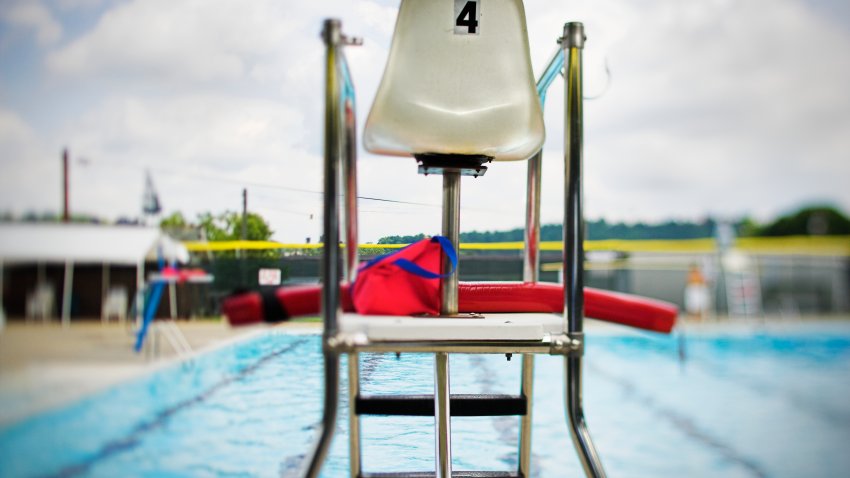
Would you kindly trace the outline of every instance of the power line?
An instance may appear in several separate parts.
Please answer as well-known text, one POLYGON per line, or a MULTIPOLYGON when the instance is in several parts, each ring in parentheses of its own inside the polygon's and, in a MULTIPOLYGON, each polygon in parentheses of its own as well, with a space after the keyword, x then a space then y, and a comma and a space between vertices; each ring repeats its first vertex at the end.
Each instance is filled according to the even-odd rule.
MULTIPOLYGON (((155 167, 147 168, 125 164, 121 165, 98 162, 93 162, 88 158, 84 158, 85 164, 90 165, 95 164, 110 167, 125 168, 141 170, 148 170, 168 175, 179 176, 195 180, 220 182, 244 187, 248 186, 317 195, 324 195, 322 191, 308 189, 256 181, 240 180, 214 175, 170 168, 155 167)), ((427 203, 366 196, 356 196, 360 200, 425 207, 440 209, 442 204, 427 203)), ((461 206, 462 210, 504 215, 505 211, 465 207, 461 206)), ((309 215, 310 213, 298 212, 287 210, 281 210, 281 212, 296 214, 309 215)))

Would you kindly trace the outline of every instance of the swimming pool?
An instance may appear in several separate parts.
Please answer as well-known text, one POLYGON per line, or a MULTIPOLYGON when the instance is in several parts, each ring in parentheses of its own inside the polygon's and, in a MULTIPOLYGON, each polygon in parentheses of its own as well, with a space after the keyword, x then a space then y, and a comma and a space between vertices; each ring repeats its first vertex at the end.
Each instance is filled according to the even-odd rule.
MULTIPOLYGON (((724 329, 685 335, 685 362, 680 361, 679 337, 589 333, 584 390, 587 418, 609 475, 623 477, 791 477, 850 476, 850 323, 781 326, 762 331, 724 329)), ((0 430, 0 476, 286 476, 293 473, 310 447, 321 411, 321 357, 317 335, 290 335, 276 332, 219 350, 0 430)), ((562 359, 537 357, 533 446, 534 477, 582 476, 564 421, 562 359)), ((433 419, 417 417, 365 417, 362 421, 364 471, 407 471, 433 469, 433 419)), ((519 419, 513 417, 453 418, 454 469, 515 469, 519 419)), ((432 392, 432 356, 422 355, 367 354, 360 359, 363 392, 426 393, 432 392)), ((519 388, 519 360, 506 361, 504 356, 453 355, 451 365, 453 393, 516 393, 519 388)), ((347 476, 347 407, 342 402, 337 433, 322 476, 347 476)))

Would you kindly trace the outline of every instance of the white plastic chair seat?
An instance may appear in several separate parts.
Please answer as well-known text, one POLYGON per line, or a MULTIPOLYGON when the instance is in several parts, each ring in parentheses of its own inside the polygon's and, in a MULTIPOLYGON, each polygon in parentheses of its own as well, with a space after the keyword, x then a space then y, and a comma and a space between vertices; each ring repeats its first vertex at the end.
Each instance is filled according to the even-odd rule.
POLYGON ((435 340, 458 341, 484 341, 543 340, 547 335, 561 333, 563 326, 563 317, 557 314, 523 313, 488 314, 483 318, 445 318, 423 317, 371 316, 347 313, 340 318, 339 324, 340 332, 353 335, 358 334, 365 335, 371 342, 394 342, 435 340))
POLYGON ((526 160, 539 150, 544 140, 543 118, 530 60, 524 10, 521 0, 491 0, 474 2, 478 17, 474 34, 457 27, 455 0, 402 0, 388 60, 381 83, 364 129, 364 145, 367 150, 380 154, 403 156, 422 154, 483 155, 498 160, 526 160))
POLYGON ((47 283, 42 283, 37 285, 35 289, 27 296, 26 305, 26 316, 28 321, 34 318, 39 318, 43 321, 49 321, 53 314, 55 301, 54 291, 52 285, 47 283))
POLYGON ((103 302, 102 309, 102 321, 104 322, 108 321, 112 316, 117 317, 119 321, 123 323, 126 320, 129 302, 127 289, 123 287, 113 287, 108 292, 103 302))

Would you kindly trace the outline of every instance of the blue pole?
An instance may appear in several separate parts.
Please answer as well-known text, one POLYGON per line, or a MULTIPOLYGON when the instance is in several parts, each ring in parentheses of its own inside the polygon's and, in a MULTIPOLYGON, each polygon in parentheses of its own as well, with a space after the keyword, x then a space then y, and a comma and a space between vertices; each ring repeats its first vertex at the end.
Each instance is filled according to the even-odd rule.
POLYGON ((157 281, 152 284, 152 290, 150 300, 145 303, 147 308, 145 311, 143 323, 138 333, 134 349, 136 353, 140 352, 150 323, 153 321, 156 312, 158 308, 159 304, 165 284, 163 281, 157 281))

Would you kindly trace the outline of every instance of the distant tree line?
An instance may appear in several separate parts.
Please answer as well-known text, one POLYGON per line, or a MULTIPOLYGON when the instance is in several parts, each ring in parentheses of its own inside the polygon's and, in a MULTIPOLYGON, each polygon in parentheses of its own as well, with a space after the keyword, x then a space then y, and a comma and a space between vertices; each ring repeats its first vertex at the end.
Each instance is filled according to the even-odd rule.
POLYGON ((822 206, 802 209, 794 213, 781 217, 758 229, 756 235, 763 236, 814 235, 850 235, 850 219, 840 211, 835 208, 822 206))
MULTIPOLYGON (((813 206, 803 208, 764 224, 759 224, 748 217, 734 221, 733 226, 738 236, 745 237, 807 235, 850 235, 850 220, 843 212, 832 206, 813 206)), ((603 219, 586 221, 587 240, 620 239, 632 240, 649 239, 692 239, 714 237, 717 222, 714 218, 701 221, 668 221, 657 223, 637 223, 609 222, 603 219)), ((175 212, 163 218, 160 223, 161 228, 178 239, 215 241, 238 240, 242 238, 242 214, 237 212, 227 211, 217 214, 206 212, 198 215, 194 221, 190 221, 181 212, 175 212)), ((509 230, 461 232, 461 242, 515 242, 524 240, 524 231, 521 227, 509 230)), ((263 241, 271 239, 273 232, 266 220, 257 213, 249 212, 246 217, 246 240, 263 241)), ((0 222, 60 222, 62 218, 54 213, 29 213, 16 217, 8 212, 0 213, 0 222)), ((386 236, 378 240, 377 244, 408 244, 424 238, 426 234, 386 236)), ((563 232, 560 224, 541 225, 541 241, 561 241, 563 232)), ((110 223, 92 216, 79 214, 72 216, 71 221, 79 223, 110 223)), ((138 220, 122 219, 117 220, 117 224, 138 224, 138 220)))
MULTIPOLYGON (((738 236, 744 237, 806 235, 850 235, 850 219, 836 208, 828 206, 815 206, 801 209, 762 225, 749 218, 744 218, 733 222, 733 226, 738 236)), ((710 218, 700 222, 680 221, 668 221, 651 224, 642 222, 630 224, 620 222, 610 223, 603 219, 586 221, 587 240, 623 239, 628 240, 657 239, 672 239, 670 240, 708 238, 714 236, 717 223, 715 219, 710 218)), ((511 230, 495 231, 481 231, 461 232, 460 241, 469 243, 506 242, 515 242, 524 240, 524 229, 516 228, 511 230)), ((560 241, 563 237, 563 228, 561 224, 547 224, 541 226, 541 241, 560 241)), ((407 244, 423 238, 424 234, 408 236, 389 236, 379 239, 378 244, 407 244)))

